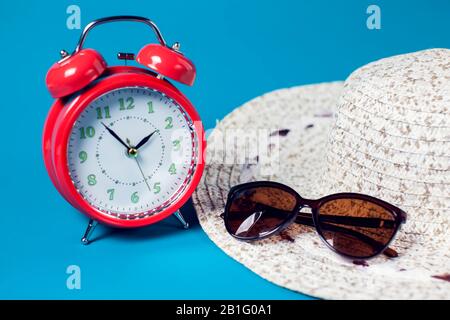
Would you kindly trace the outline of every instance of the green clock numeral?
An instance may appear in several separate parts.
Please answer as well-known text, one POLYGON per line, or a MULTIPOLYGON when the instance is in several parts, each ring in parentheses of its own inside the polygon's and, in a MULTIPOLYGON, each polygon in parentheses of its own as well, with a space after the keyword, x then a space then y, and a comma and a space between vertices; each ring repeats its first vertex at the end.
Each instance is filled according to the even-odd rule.
POLYGON ((110 111, 110 110, 109 106, 107 106, 102 109, 101 107, 97 107, 96 110, 97 115, 97 119, 103 119, 103 112, 104 114, 105 119, 111 118, 110 111))
POLYGON ((84 151, 80 151, 79 153, 80 163, 84 163, 87 160, 88 156, 86 152, 84 151))
POLYGON ((135 108, 134 101, 133 97, 129 97, 125 99, 122 98, 118 99, 120 107, 119 106, 119 110, 129 110, 135 108))
POLYGON ((95 129, 92 127, 90 126, 85 128, 83 127, 79 128, 80 134, 80 139, 86 139, 87 137, 90 138, 94 137, 95 133, 95 129))
POLYGON ((165 129, 169 129, 173 128, 173 124, 172 123, 173 121, 172 116, 171 118, 170 116, 165 119, 166 124, 165 129))
POLYGON ((90 174, 90 176, 89 174, 87 178, 88 180, 88 185, 92 186, 96 185, 97 181, 96 180, 96 176, 94 174, 90 174))
POLYGON ((175 151, 179 151, 181 148, 181 140, 179 139, 172 141, 173 146, 173 150, 175 151))
POLYGON ((154 194, 158 194, 161 190, 160 182, 155 182, 153 188, 154 194))
POLYGON ((176 174, 176 168, 174 163, 172 163, 169 168, 168 172, 172 175, 176 174))
POLYGON ((109 195, 109 200, 113 200, 114 198, 114 193, 115 189, 108 189, 107 192, 109 195))
POLYGON ((150 101, 147 103, 148 109, 148 113, 154 113, 153 103, 154 102, 150 101))
POLYGON ((133 203, 137 203, 139 200, 138 192, 134 192, 133 194, 132 192, 131 198, 131 202, 133 203))

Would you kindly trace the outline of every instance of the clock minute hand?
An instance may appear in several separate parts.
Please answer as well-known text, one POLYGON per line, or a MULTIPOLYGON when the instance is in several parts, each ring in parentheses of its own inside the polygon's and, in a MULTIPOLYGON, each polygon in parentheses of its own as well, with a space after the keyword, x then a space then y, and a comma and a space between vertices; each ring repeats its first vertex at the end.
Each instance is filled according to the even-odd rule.
POLYGON ((150 138, 159 130, 156 130, 154 131, 150 134, 142 139, 135 147, 135 149, 139 149, 141 147, 150 140, 150 138))
POLYGON ((123 141, 113 130, 108 127, 102 122, 102 124, 109 133, 117 140, 128 150, 130 147, 124 142, 123 141))

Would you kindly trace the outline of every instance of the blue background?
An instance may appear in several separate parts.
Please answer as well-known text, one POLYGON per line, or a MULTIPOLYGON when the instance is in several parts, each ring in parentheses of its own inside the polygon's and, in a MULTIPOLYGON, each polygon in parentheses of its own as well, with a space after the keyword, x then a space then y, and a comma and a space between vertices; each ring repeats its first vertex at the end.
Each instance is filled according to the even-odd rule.
MULTIPOLYGON (((35 1, 0 1, 1 77, 0 95, 2 146, 1 162, 0 265, 0 298, 56 298, 69 299, 88 298, 233 299, 302 299, 307 297, 271 284, 248 270, 227 256, 210 241, 199 225, 191 205, 185 206, 183 211, 193 226, 189 231, 181 230, 173 217, 155 225, 137 230, 115 230, 98 226, 93 237, 99 240, 84 248, 79 241, 88 220, 63 200, 52 186, 43 165, 41 153, 41 134, 44 121, 52 100, 45 87, 44 80, 47 69, 57 60, 60 49, 73 50, 81 31, 66 29, 66 6, 75 4, 81 7, 82 27, 95 18, 119 14, 133 14, 147 16, 156 22, 169 42, 180 41, 185 54, 196 63, 198 72, 197 82, 193 88, 179 86, 197 107, 207 128, 213 128, 215 121, 246 101, 267 91, 302 84, 344 79, 352 70, 370 61, 391 55, 433 47, 450 47, 450 1, 421 1, 330 1, 320 0, 308 1, 266 0, 194 1, 177 0, 167 1, 35 1), (366 26, 368 4, 378 4, 382 11, 382 30, 368 30, 366 26), (66 285, 66 267, 73 264, 81 267, 81 290, 67 290, 66 285)), ((101 27, 90 34, 86 46, 98 48, 110 64, 120 64, 114 57, 118 51, 136 52, 144 44, 155 39, 143 25, 118 24, 101 27)))

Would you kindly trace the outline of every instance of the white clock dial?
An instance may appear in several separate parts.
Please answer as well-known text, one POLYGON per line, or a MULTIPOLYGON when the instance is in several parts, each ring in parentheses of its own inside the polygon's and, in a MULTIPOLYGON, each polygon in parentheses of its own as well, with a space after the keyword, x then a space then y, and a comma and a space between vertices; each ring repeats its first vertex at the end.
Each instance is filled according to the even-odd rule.
POLYGON ((82 113, 73 126, 68 145, 68 164, 71 178, 77 190, 91 205, 108 214, 127 219, 139 218, 158 213, 176 199, 188 184, 196 162, 195 158, 197 142, 191 119, 177 103, 162 93, 152 89, 139 87, 127 87, 108 92, 94 100, 82 113))

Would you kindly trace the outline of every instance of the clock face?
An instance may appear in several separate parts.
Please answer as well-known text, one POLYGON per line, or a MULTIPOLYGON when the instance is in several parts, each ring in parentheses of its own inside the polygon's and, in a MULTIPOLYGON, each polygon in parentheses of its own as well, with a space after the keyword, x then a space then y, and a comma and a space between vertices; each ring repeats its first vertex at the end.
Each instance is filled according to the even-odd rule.
POLYGON ((183 191, 189 183, 197 160, 195 156, 198 143, 192 122, 181 106, 164 94, 152 89, 140 87, 127 87, 108 92, 94 100, 81 114, 73 126, 68 143, 68 164, 70 176, 77 190, 90 205, 107 214, 124 219, 141 218, 156 214, 171 204, 183 191))

